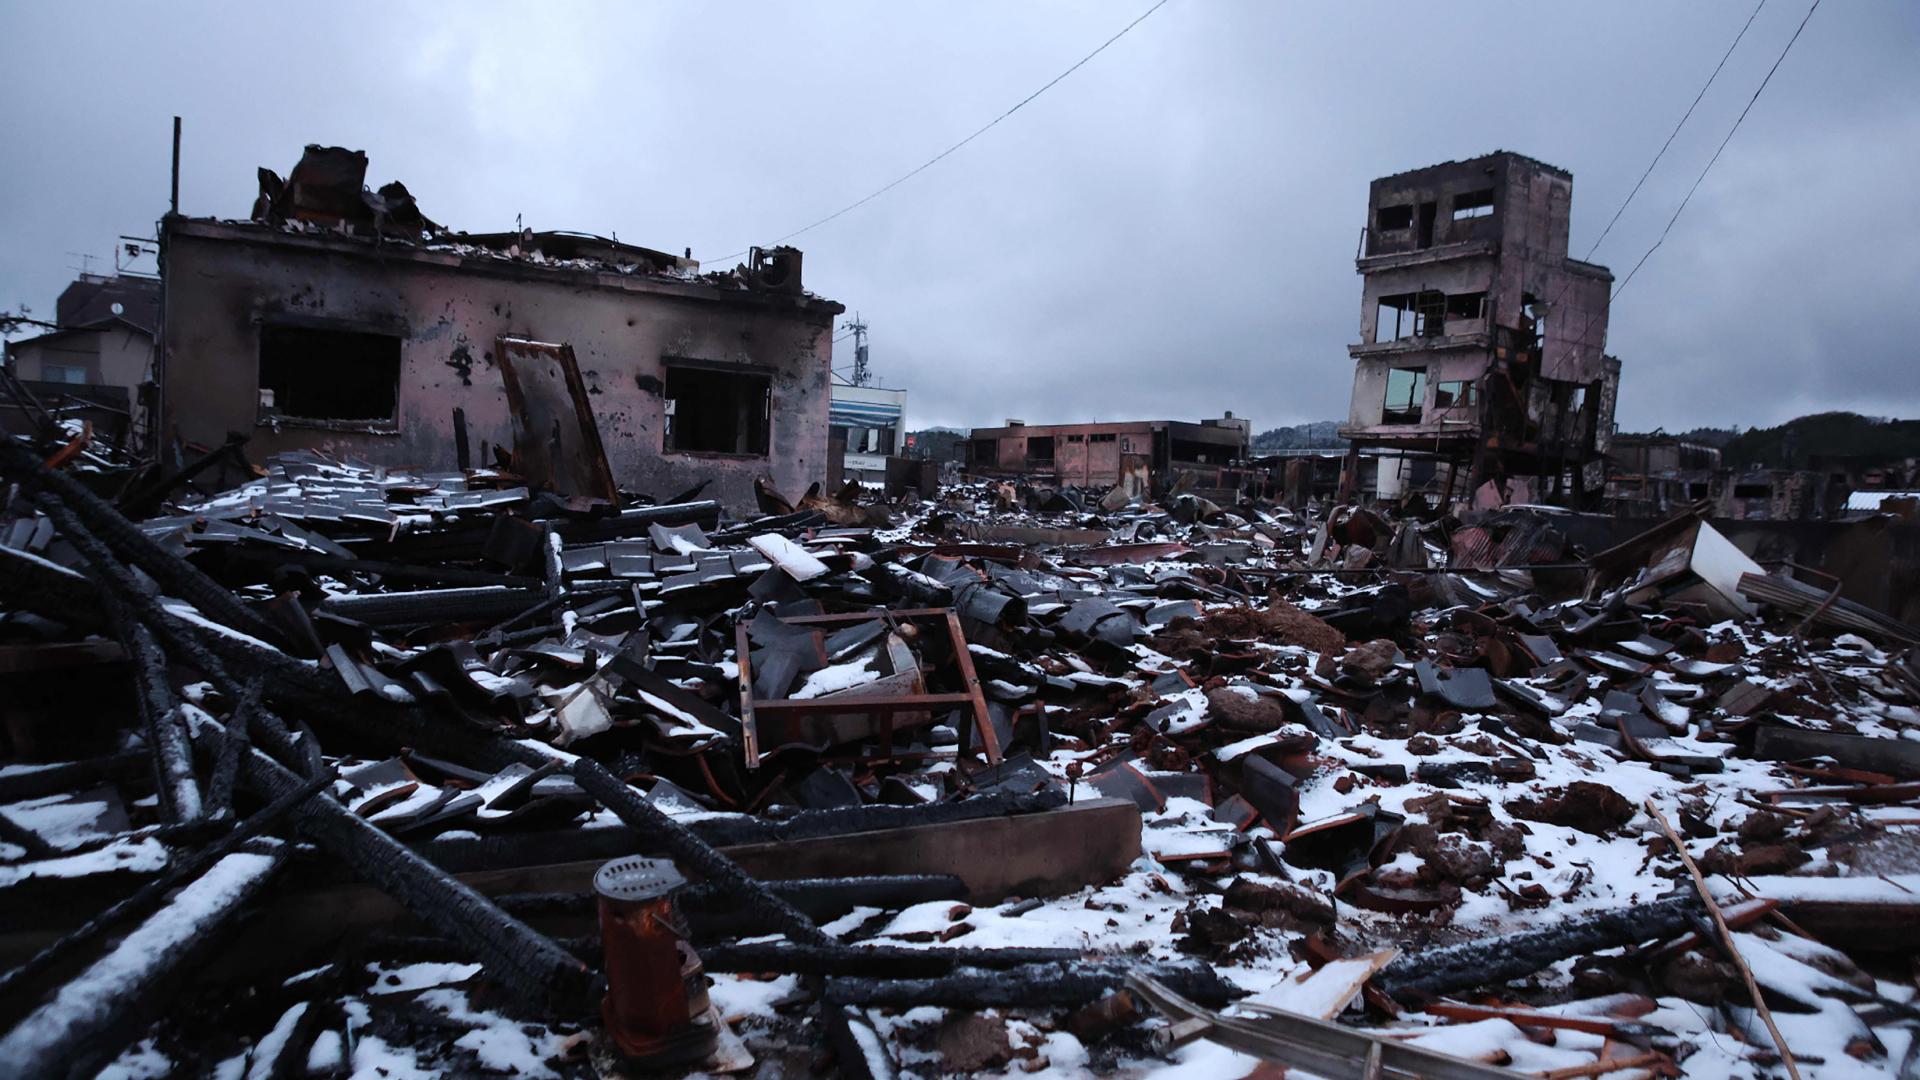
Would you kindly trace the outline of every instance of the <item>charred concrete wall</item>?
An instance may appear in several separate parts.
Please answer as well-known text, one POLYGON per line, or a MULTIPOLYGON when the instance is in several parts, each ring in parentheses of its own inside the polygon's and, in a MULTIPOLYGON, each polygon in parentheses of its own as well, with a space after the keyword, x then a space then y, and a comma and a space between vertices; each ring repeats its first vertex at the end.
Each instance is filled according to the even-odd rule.
POLYGON ((457 467, 454 410, 462 412, 474 464, 491 464, 491 448, 513 445, 507 398, 494 354, 496 339, 504 335, 572 345, 616 480, 622 488, 665 498, 709 479, 708 495, 740 508, 754 505, 753 480, 763 475, 794 496, 826 475, 832 321, 841 305, 802 295, 780 295, 642 275, 534 265, 496 255, 375 246, 363 240, 309 236, 253 226, 179 220, 169 224, 165 238, 165 429, 190 442, 217 443, 230 431, 249 432, 255 457, 298 448, 320 448, 377 462, 437 471, 457 467), (397 384, 390 418, 346 420, 270 415, 261 404, 263 338, 281 327, 399 338, 397 384), (763 451, 743 453, 669 449, 666 393, 675 370, 764 379, 767 419, 763 451))

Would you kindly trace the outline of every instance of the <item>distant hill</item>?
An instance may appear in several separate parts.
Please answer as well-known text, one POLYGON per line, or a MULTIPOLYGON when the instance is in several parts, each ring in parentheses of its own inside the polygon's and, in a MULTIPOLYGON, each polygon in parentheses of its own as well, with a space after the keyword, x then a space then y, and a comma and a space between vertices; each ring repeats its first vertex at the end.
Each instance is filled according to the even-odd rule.
POLYGON ((964 446, 969 434, 966 430, 943 427, 934 427, 911 432, 907 436, 912 441, 911 456, 937 460, 961 460, 964 456, 964 446))
POLYGON ((1920 456, 1920 420, 1872 418, 1849 412, 1830 412, 1799 417, 1776 427, 1750 429, 1728 440, 1723 447, 1724 463, 1737 470, 1753 468, 1806 468, 1814 456, 1828 456, 1894 460, 1920 456))
POLYGON ((1261 432, 1252 437, 1252 449, 1257 452, 1271 452, 1285 450, 1320 449, 1345 449, 1349 444, 1336 433, 1340 422, 1330 420, 1291 426, 1279 427, 1261 432))

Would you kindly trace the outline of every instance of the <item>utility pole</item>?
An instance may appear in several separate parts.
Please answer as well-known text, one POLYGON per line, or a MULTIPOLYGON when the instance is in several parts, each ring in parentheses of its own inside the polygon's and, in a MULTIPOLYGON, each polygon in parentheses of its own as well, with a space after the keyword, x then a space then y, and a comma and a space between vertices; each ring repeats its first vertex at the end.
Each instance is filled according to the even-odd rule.
POLYGON ((867 336, 868 327, 856 312, 855 319, 848 323, 847 327, 855 336, 855 358, 850 383, 855 386, 868 386, 872 380, 872 374, 869 367, 869 358, 867 336))

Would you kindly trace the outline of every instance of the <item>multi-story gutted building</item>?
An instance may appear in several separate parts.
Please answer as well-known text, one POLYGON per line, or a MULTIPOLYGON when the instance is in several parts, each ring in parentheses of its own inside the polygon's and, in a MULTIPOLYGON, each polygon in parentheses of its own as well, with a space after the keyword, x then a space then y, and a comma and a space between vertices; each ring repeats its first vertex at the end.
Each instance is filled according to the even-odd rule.
POLYGON ((1030 425, 1013 419, 1001 428, 973 428, 968 444, 967 471, 978 476, 1023 478, 1084 487, 1107 487, 1125 483, 1137 493, 1164 489, 1185 472, 1194 472, 1199 489, 1215 490, 1238 486, 1232 467, 1246 460, 1250 438, 1250 423, 1229 414, 1195 423, 1165 420, 1052 425, 1030 425))
POLYGON ((603 450, 612 486, 665 499, 706 481, 705 494, 737 507, 754 507, 756 478, 795 495, 827 475, 832 325, 842 306, 803 290, 800 252, 785 247, 759 252, 734 270, 704 273, 689 258, 577 233, 455 234, 423 218, 403 186, 366 189, 364 154, 311 146, 286 182, 266 171, 252 221, 167 218, 162 231, 164 349, 159 362, 161 429, 169 444, 218 445, 230 431, 250 434, 249 455, 312 448, 429 471, 491 463, 508 447, 549 469, 578 462, 580 445, 603 450), (576 445, 582 412, 590 416, 597 435, 576 445))
POLYGON ((1355 494, 1361 454, 1373 450, 1382 456, 1375 497, 1398 498, 1415 476, 1445 502, 1472 499, 1482 504, 1533 501, 1562 496, 1578 502, 1599 488, 1598 460, 1608 443, 1618 379, 1618 361, 1604 354, 1611 272, 1568 255, 1572 178, 1568 172, 1517 154, 1500 153, 1424 168, 1372 181, 1357 267, 1364 279, 1360 341, 1348 349, 1356 365, 1350 415, 1340 434, 1351 440, 1346 490, 1355 494))

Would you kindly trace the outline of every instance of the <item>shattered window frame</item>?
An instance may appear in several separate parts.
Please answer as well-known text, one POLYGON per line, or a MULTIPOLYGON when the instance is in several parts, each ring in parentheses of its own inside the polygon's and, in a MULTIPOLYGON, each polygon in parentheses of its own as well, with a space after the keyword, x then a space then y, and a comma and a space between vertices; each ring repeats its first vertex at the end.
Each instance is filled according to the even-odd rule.
POLYGON ((1398 367, 1389 369, 1382 403, 1383 423, 1417 423, 1423 418, 1428 369, 1424 366, 1398 367))
POLYGON ((1490 187, 1454 196, 1452 200, 1451 220, 1456 222, 1490 217, 1494 213, 1496 198, 1496 189, 1490 187))

